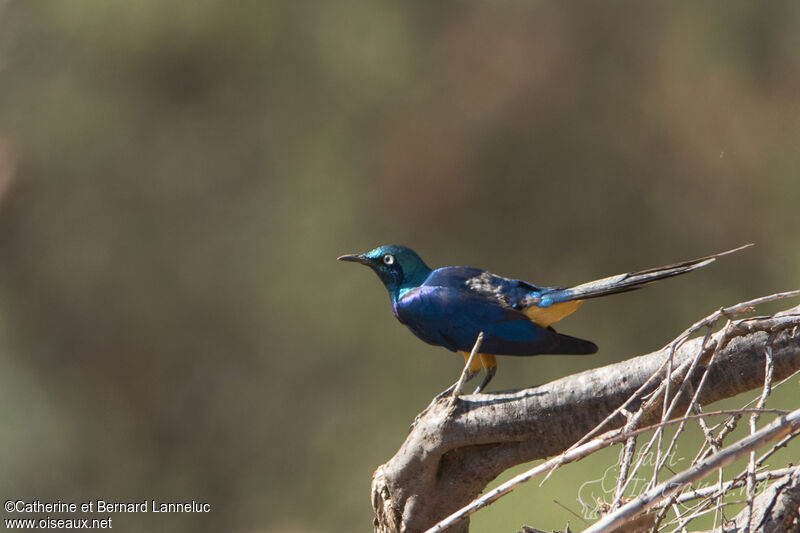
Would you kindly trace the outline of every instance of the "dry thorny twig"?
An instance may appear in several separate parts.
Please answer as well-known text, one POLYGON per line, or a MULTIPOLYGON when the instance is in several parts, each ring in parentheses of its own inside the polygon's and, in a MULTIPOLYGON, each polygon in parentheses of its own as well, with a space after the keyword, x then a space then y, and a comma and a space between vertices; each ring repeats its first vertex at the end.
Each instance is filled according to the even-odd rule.
POLYGON ((674 531, 682 531, 690 521, 711 511, 715 513, 715 527, 723 517, 724 494, 732 488, 746 484, 748 523, 751 519, 757 484, 786 474, 786 469, 769 472, 758 472, 768 457, 800 433, 800 409, 782 416, 758 432, 757 423, 760 414, 778 412, 764 408, 772 390, 794 377, 797 373, 772 386, 772 342, 777 334, 787 329, 793 329, 791 335, 797 335, 797 315, 785 315, 770 329, 765 356, 765 380, 760 396, 738 410, 703 413, 698 402, 716 354, 732 340, 755 330, 765 320, 762 316, 734 321, 734 317, 753 310, 756 305, 800 295, 800 290, 770 295, 721 309, 692 325, 666 347, 668 355, 659 369, 627 400, 580 440, 560 455, 536 466, 491 490, 429 529, 427 533, 443 531, 459 520, 490 504, 534 477, 545 474, 544 483, 561 465, 579 460, 601 449, 624 441, 616 489, 607 514, 587 530, 595 533, 611 531, 625 521, 654 508, 661 508, 651 523, 653 533, 675 525, 674 531), (675 449, 678 439, 690 421, 697 421, 705 437, 705 442, 687 470, 660 484, 658 479, 675 449), (655 458, 652 475, 644 494, 626 503, 626 491, 655 447, 655 458), (677 349, 694 335, 704 330, 704 338, 696 355, 675 368, 673 358, 677 349), (741 417, 750 414, 750 435, 731 446, 723 449, 723 441, 736 427, 741 417), (749 453, 747 469, 729 481, 725 482, 721 467, 749 453), (716 485, 686 492, 693 482, 715 470, 719 472, 716 485), (638 436, 653 431, 632 467, 638 436), (627 420, 623 427, 597 435, 621 414, 627 420), (667 447, 663 449, 664 429, 673 425, 678 426, 667 447), (779 437, 784 438, 756 460, 756 450, 779 437), (706 417, 727 415, 725 422, 712 427, 707 426, 706 417), (688 406, 682 416, 671 420, 675 409, 689 397, 688 406), (643 421, 650 419, 660 407, 659 423, 641 428, 643 421), (724 318, 725 322, 720 335, 712 342, 712 332, 724 318), (705 368, 696 387, 691 385, 698 368, 705 368), (678 506, 696 499, 700 502, 683 510, 678 506), (663 524, 670 508, 676 516, 663 524), (659 385, 649 394, 644 393, 653 387, 665 372, 659 385), (628 409, 638 403, 642 403, 633 413, 628 409), (756 408, 749 408, 755 402, 756 408))

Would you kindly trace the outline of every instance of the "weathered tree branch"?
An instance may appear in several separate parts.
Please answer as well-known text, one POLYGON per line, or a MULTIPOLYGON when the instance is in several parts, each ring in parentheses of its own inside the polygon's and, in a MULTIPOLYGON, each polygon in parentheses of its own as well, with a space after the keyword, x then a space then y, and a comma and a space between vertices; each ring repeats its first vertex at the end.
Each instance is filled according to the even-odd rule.
POLYGON ((751 531, 758 531, 764 533, 800 533, 800 467, 794 467, 785 475, 774 483, 756 498, 754 504, 751 517, 746 509, 742 510, 728 525, 715 529, 712 533, 735 533, 751 531))
POLYGON ((742 439, 735 444, 713 455, 706 460, 676 475, 629 502, 617 510, 605 516, 584 531, 586 533, 611 533, 624 526, 626 522, 637 517, 692 483, 731 463, 745 454, 760 447, 773 440, 790 434, 800 428, 800 408, 774 421, 765 428, 742 439))
MULTIPOLYGON (((637 410, 661 381, 649 379, 656 373, 665 374, 663 362, 670 355, 671 347, 656 352, 563 378, 542 386, 508 393, 468 395, 454 399, 447 397, 436 400, 420 418, 395 456, 376 470, 373 479, 373 501, 376 532, 423 531, 473 500, 491 480, 513 465, 550 456, 566 450, 610 415, 644 384, 651 383, 628 407, 629 411, 637 410)), ((703 405, 763 386, 764 380, 764 352, 771 335, 775 380, 781 380, 800 368, 800 305, 772 317, 742 320, 704 340, 699 338, 682 343, 674 350, 671 375, 682 379, 678 369, 688 368, 691 360, 705 366, 715 354, 697 403, 703 405), (699 349, 708 355, 697 359, 699 349)), ((659 420, 661 399, 648 406, 640 425, 659 420)), ((465 518, 448 531, 467 531, 469 522, 465 518)), ((609 424, 609 428, 623 426, 627 420, 619 414, 609 424)), ((693 388, 697 386, 703 372, 693 372, 690 379, 693 388)), ((691 396, 685 394, 675 413, 686 406, 691 396)))

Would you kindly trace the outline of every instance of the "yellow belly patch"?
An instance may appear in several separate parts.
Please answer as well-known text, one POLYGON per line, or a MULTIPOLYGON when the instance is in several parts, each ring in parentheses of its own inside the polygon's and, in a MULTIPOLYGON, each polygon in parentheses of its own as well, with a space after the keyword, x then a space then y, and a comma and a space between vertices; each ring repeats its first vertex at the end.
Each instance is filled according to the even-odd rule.
MULTIPOLYGON (((488 370, 489 369, 498 366, 495 355, 489 354, 477 353, 469 370, 475 372, 479 371, 482 367, 488 370)), ((470 352, 462 352, 465 362, 468 362, 470 356, 470 352)))
POLYGON ((575 311, 583 302, 583 300, 575 300, 552 305, 548 307, 531 306, 523 310, 526 316, 533 322, 543 327, 547 327, 559 321, 575 311))
MULTIPOLYGON (((477 372, 481 370, 482 366, 482 358, 483 354, 476 354, 476 357, 474 358, 469 370, 472 372, 477 372)), ((470 352, 462 352, 463 356, 464 356, 465 364, 469 361, 470 352)))

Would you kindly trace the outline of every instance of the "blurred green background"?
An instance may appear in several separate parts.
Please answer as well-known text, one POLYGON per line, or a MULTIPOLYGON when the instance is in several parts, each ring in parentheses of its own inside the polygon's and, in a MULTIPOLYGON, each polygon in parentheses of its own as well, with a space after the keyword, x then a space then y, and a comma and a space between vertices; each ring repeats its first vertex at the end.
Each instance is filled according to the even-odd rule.
MULTIPOLYGON (((493 390, 527 386, 659 348, 697 319, 723 305, 800 286, 800 2, 394 2, 58 1, 0 1, 0 466, 0 493, 9 499, 208 500, 211 514, 120 515, 114 527, 124 531, 350 532, 371 530, 370 473, 399 447, 415 414, 456 378, 463 359, 443 349, 425 345, 394 320, 385 291, 372 273, 334 258, 385 243, 409 244, 432 266, 467 264, 543 284, 568 284, 712 253, 750 241, 758 245, 687 277, 587 305, 559 329, 601 345, 596 357, 504 358, 493 390)), ((554 477, 549 490, 527 487, 474 518, 475 531, 508 531, 522 524, 560 528, 569 517, 552 499, 575 509, 576 485, 601 476, 617 451, 600 461, 581 463, 554 477)), ((771 406, 796 408, 796 382, 771 406)))

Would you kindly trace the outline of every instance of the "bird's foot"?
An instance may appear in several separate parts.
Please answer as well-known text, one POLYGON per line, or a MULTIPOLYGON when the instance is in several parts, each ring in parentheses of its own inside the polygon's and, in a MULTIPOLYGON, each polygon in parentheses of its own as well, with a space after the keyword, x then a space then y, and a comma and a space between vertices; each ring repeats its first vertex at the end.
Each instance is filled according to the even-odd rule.
MULTIPOLYGON (((463 380, 461 379, 434 397, 429 405, 421 412, 416 416, 409 429, 409 431, 413 429, 422 417, 435 405, 442 400, 446 400, 452 403, 456 401, 460 395, 463 384, 472 379, 479 371, 468 371, 465 375, 463 380)), ((489 381, 485 379, 481 386, 482 388, 489 381)))
POLYGON ((497 370, 496 364, 493 366, 487 367, 485 376, 479 386, 475 389, 474 394, 478 394, 482 392, 495 375, 497 370))
POLYGON ((435 396, 432 402, 432 404, 437 402, 439 400, 448 396, 452 395, 453 391, 457 388, 458 382, 457 382, 452 385, 440 393, 435 396))

